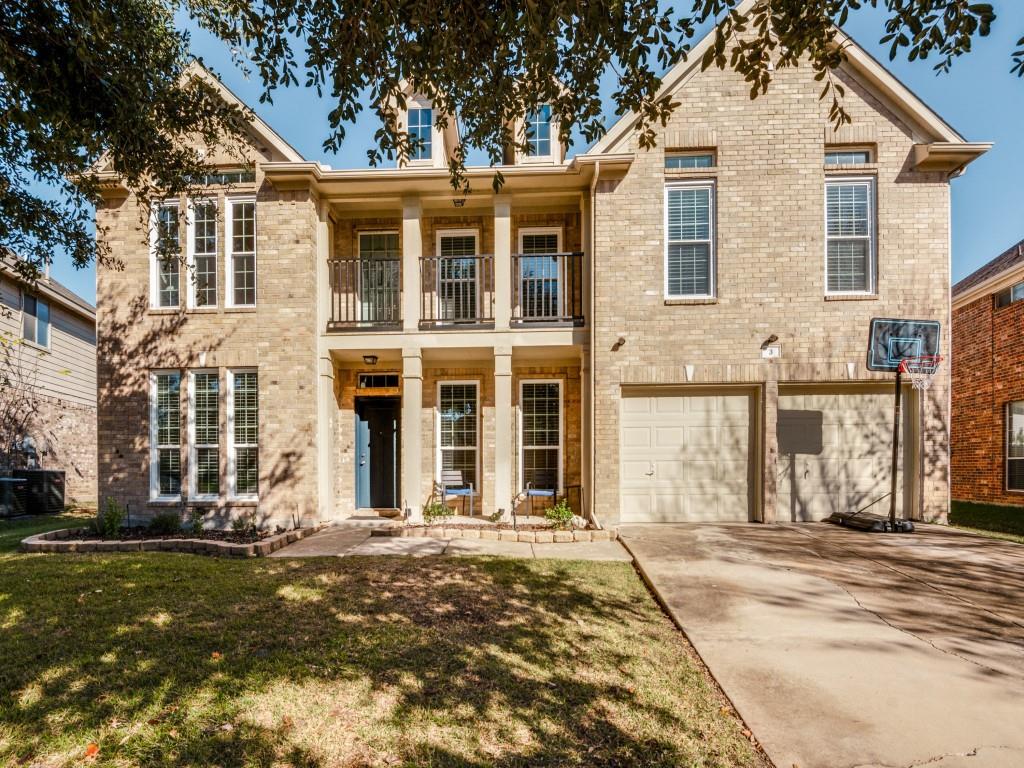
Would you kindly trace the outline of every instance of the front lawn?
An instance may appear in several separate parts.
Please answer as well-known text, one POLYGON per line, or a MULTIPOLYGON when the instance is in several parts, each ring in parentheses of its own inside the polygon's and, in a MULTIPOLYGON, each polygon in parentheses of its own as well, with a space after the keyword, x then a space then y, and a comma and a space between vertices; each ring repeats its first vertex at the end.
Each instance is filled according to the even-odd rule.
POLYGON ((949 524, 974 532, 1024 543, 1024 507, 999 505, 953 500, 950 507, 949 524))
MULTIPOLYGON (((619 563, 582 563, 538 560, 365 558, 238 561, 177 554, 23 555, 9 551, 0 557, 0 765, 235 766, 594 766, 767 766, 684 640, 657 608, 630 566, 619 563)), ((12 526, 0 522, 0 547, 11 550, 12 526)))

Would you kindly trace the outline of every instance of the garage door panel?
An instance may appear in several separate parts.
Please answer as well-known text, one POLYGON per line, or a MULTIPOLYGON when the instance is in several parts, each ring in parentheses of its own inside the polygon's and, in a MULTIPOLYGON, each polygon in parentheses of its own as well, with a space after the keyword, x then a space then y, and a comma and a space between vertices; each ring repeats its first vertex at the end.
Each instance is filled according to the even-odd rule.
POLYGON ((621 411, 622 521, 627 522, 748 520, 750 508, 749 474, 751 397, 748 393, 710 394, 673 393, 645 396, 624 395, 621 411), (638 438, 637 429, 650 439, 638 438))

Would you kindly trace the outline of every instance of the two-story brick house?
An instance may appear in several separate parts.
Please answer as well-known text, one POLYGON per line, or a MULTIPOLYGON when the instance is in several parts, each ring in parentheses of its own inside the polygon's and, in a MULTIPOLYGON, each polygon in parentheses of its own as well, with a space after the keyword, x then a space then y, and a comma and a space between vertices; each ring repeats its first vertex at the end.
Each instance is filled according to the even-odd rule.
MULTIPOLYGON (((868 321, 873 316, 949 319, 949 181, 988 146, 968 143, 851 41, 839 73, 854 124, 833 129, 809 68, 777 72, 769 93, 753 102, 739 74, 698 69, 706 41, 665 77, 665 87, 681 104, 652 152, 636 147, 632 116, 624 116, 594 148, 567 160, 547 109, 529 115, 530 152, 507 152, 500 193, 491 192, 492 167, 469 168, 473 194, 453 194, 446 165, 458 138, 456 119, 439 131, 432 105, 412 92, 401 122, 422 143, 393 169, 335 170, 304 160, 263 122, 253 123, 249 173, 228 160, 203 199, 170 201, 146 227, 132 199, 112 178, 107 203, 96 214, 127 268, 99 273, 101 491, 147 510, 205 504, 225 515, 256 507, 265 520, 337 519, 365 509, 396 508, 416 517, 442 480, 462 489, 461 501, 476 514, 507 513, 531 491, 560 491, 603 523, 682 520, 804 520, 860 505, 886 490, 892 381, 864 369, 868 321), (147 238, 174 237, 196 274, 156 260, 147 238)), ((948 375, 942 375, 925 403, 909 397, 900 507, 913 517, 943 518, 948 494, 948 375)))

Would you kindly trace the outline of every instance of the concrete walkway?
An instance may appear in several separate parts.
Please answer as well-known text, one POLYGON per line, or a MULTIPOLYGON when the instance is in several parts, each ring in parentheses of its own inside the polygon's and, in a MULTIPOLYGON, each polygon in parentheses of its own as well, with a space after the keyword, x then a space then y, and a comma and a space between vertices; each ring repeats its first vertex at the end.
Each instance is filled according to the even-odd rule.
POLYGON ((402 556, 496 556, 531 559, 536 558, 575 560, 589 560, 629 562, 633 559, 617 541, 580 543, 538 544, 472 539, 452 539, 373 537, 368 527, 348 527, 343 524, 330 527, 281 549, 269 556, 277 558, 367 556, 395 555, 402 556))
POLYGON ((641 569, 778 768, 884 768, 927 765, 931 768, 1010 768, 1024 765, 1024 546, 928 526, 909 536, 856 533, 821 523, 797 526, 717 525, 626 526, 619 532, 641 569))

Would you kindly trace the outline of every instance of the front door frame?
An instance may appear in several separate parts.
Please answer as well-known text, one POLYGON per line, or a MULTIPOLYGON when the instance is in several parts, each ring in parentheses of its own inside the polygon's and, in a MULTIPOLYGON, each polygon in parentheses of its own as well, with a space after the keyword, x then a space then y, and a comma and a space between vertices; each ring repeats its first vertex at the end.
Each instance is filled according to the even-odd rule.
POLYGON ((398 508, 401 497, 401 398, 397 396, 360 396, 355 398, 354 411, 356 440, 355 445, 355 505, 356 509, 398 508), (389 453, 382 465, 381 456, 377 455, 378 462, 373 461, 374 451, 372 431, 378 429, 378 439, 387 432, 381 432, 381 421, 387 422, 389 413, 394 423, 393 439, 389 451, 385 444, 381 447, 389 453), (386 477, 379 476, 378 472, 385 472, 386 477), (390 472, 386 467, 390 463, 390 472))

